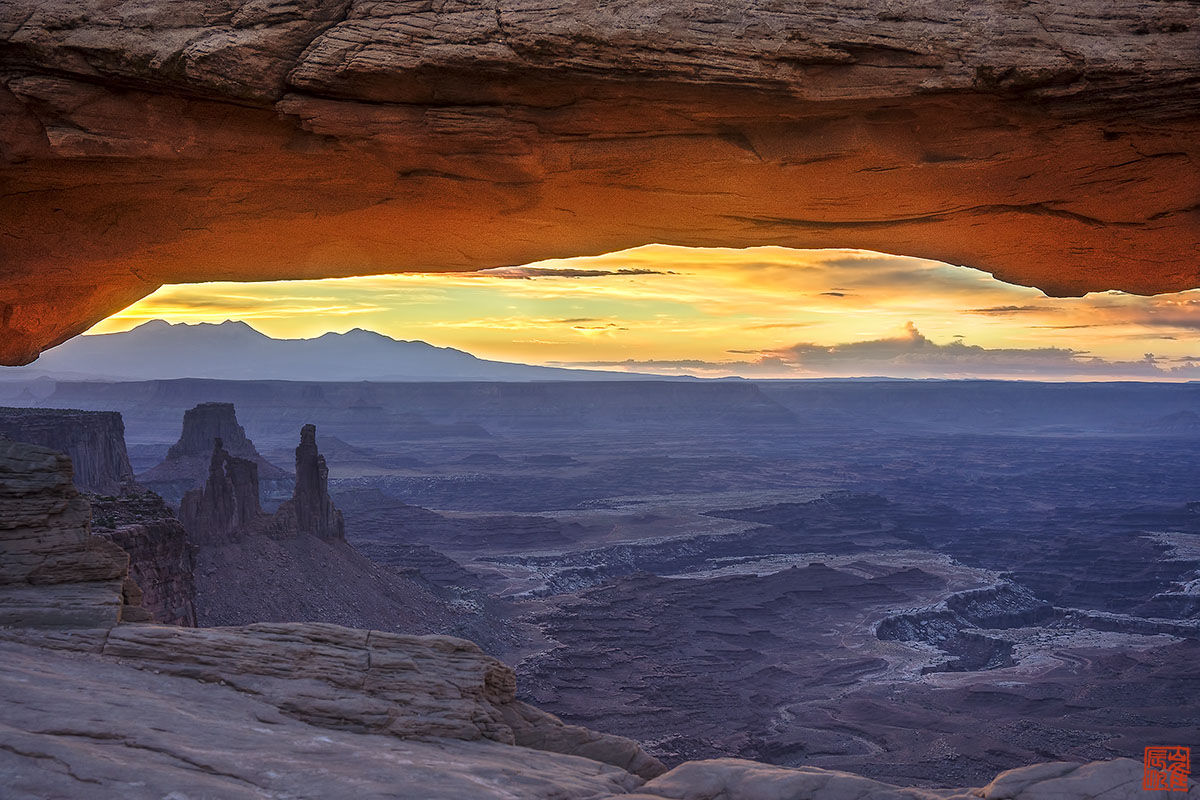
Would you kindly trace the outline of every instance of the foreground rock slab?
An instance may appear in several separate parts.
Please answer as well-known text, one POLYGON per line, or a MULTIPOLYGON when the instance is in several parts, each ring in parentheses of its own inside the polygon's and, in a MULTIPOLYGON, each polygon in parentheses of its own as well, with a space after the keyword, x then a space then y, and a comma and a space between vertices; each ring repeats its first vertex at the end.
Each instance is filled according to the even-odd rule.
POLYGON ((620 795, 625 800, 885 800, 1069 800, 1134 800, 1164 800, 1200 797, 1200 791, 1194 783, 1188 792, 1146 791, 1142 789, 1142 764, 1129 759, 1079 764, 1062 762, 1041 764, 1004 772, 984 788, 944 790, 895 787, 852 774, 816 768, 784 768, 736 759, 716 759, 708 761, 689 762, 648 783, 634 794, 620 795))
POLYGON ((622 769, 582 758, 480 740, 439 739, 425 742, 358 733, 304 722, 233 687, 144 670, 95 657, 10 644, 0 644, 0 783, 8 800, 43 800, 48 797, 131 800, 173 798, 422 798, 436 800, 536 798, 580 800, 633 789, 642 781, 622 769))
MULTIPOLYGON (((1142 792, 1141 765, 1128 759, 1090 764, 1047 764, 1009 771, 982 789, 932 790, 900 788, 845 773, 812 768, 790 769, 731 759, 687 763, 647 783, 620 767, 599 762, 590 751, 572 755, 470 735, 470 730, 496 732, 496 721, 427 713, 436 705, 471 707, 461 694, 470 681, 456 687, 457 701, 439 695, 470 670, 427 671, 427 697, 407 696, 424 704, 424 719, 411 714, 402 737, 391 731, 366 732, 366 720, 384 721, 384 703, 370 710, 343 680, 363 673, 327 648, 290 662, 278 658, 304 654, 279 650, 281 632, 234 628, 216 633, 207 651, 176 651, 159 627, 106 640, 104 631, 44 634, 39 646, 13 641, 0 641, 0 783, 11 800, 75 797, 132 800, 184 797, 329 799, 342 797, 417 800, 600 800, 978 800, 1185 800, 1200 796, 1195 784, 1188 793, 1142 792), (239 668, 267 674, 236 673, 228 643, 239 638, 247 645, 259 640, 269 655, 255 664, 252 652, 241 651, 239 668), (325 674, 342 683, 340 691, 317 690, 325 674), (263 686, 277 680, 273 695, 263 686)), ((430 659, 447 646, 466 654, 465 645, 430 639, 430 659)), ((326 626, 322 632, 334 639, 369 634, 326 626)), ((404 701, 390 707, 403 718, 404 701)))
POLYGON ((444 636, 409 636, 316 623, 263 624, 232 628, 198 629, 151 625, 124 625, 109 630, 68 632, 13 631, 0 637, 119 660, 133 667, 207 683, 231 686, 291 717, 321 727, 406 738, 490 741, 567 754, 579 754, 649 779, 663 773, 666 769, 630 740, 561 723, 557 718, 515 699, 514 671, 467 640, 444 636))

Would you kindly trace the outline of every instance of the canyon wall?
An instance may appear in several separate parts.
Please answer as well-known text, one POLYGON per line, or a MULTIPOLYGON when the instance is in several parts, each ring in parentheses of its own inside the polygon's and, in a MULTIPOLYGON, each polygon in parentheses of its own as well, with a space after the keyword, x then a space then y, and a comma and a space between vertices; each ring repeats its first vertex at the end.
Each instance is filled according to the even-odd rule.
POLYGON ((120 413, 99 411, 81 411, 70 409, 44 409, 0 408, 0 437, 35 444, 66 453, 71 458, 75 485, 81 491, 110 495, 118 494, 124 485, 133 480, 133 472, 128 458, 124 436, 124 424, 120 413))
POLYGON ((88 496, 92 509, 92 533, 117 545, 130 556, 130 574, 142 591, 142 605, 158 623, 191 627, 196 625, 193 546, 189 541, 184 527, 157 494, 130 488, 118 497, 88 496))
POLYGON ((0 409, 0 438, 6 435, 13 441, 32 443, 69 454, 65 465, 76 489, 86 493, 75 502, 80 505, 84 529, 125 551, 112 557, 128 564, 132 580, 126 589, 140 598, 137 603, 159 622, 183 625, 196 625, 193 597, 191 551, 183 528, 159 497, 135 484, 126 451, 123 420, 120 413, 46 409, 0 409), (91 524, 87 525, 89 503, 91 524))
POLYGON ((120 547, 90 533, 90 507, 73 484, 70 458, 46 447, 0 439, 0 624, 57 628, 81 628, 111 626, 120 621, 148 621, 152 616, 140 607, 141 591, 128 574, 129 556, 120 547))
POLYGON ((855 247, 963 263, 1057 295, 1107 289, 1150 293, 1195 288, 1200 174, 1200 8, 1188 0, 1136 3, 1131 0, 987 0, 966 5, 920 0, 782 5, 764 2, 572 3, 550 7, 526 0, 427 6, 334 0, 275 6, 246 1, 188 3, 16 0, 0 6, 0 207, 6 235, 0 239, 0 363, 22 363, 168 282, 325 277, 416 270, 464 270, 604 252, 650 242, 713 246, 855 247))

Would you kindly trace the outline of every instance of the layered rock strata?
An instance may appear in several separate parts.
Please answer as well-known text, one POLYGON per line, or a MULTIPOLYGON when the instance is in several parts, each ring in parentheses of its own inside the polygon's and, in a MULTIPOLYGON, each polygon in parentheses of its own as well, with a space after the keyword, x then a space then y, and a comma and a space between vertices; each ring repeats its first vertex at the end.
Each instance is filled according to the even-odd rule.
POLYGON ((259 498, 259 463, 255 460, 231 455, 220 437, 213 439, 207 478, 202 489, 193 489, 183 496, 180 508, 180 517, 193 542, 200 545, 227 543, 246 536, 265 535, 275 538, 310 536, 327 540, 344 541, 344 524, 341 512, 334 506, 328 492, 328 468, 316 445, 316 426, 309 424, 302 427, 300 444, 296 449, 296 478, 292 498, 282 503, 276 513, 269 515, 263 511, 259 498))
POLYGON ((345 540, 345 531, 342 513, 334 506, 328 491, 328 469, 324 457, 318 452, 315 425, 305 424, 301 431, 301 440, 296 450, 295 470, 296 482, 293 498, 281 505, 276 515, 276 525, 290 531, 294 528, 297 533, 315 536, 322 539, 345 540))
POLYGON ((142 626, 62 633, 0 629, 0 768, 8 797, 31 800, 52 796, 157 800, 176 792, 237 799, 285 796, 306 800, 340 797, 440 800, 781 800, 794 798, 900 800, 1186 800, 1200 795, 1194 782, 1186 792, 1143 791, 1141 764, 1127 759, 1086 764, 1050 763, 1010 770, 983 787, 955 789, 900 788, 844 772, 814 768, 786 768, 733 759, 687 762, 666 773, 631 742, 564 725, 546 714, 509 700, 511 675, 467 642, 441 637, 400 637, 328 626, 278 624, 212 631, 142 626))
POLYGON ((0 408, 0 437, 38 445, 68 454, 71 460, 75 485, 80 491, 116 495, 134 479, 126 448, 123 419, 119 413, 113 412, 34 408, 0 408))
POLYGON ((646 243, 864 248, 968 264, 1060 295, 1106 289, 1157 292, 1195 288, 1200 76, 1200 9, 1190 0, 978 2, 963 6, 928 0, 794 4, 759 2, 572 3, 550 7, 525 0, 424 5, 309 0, 285 6, 211 0, 189 4, 15 0, 0 7, 0 156, 6 236, 0 239, 0 362, 22 363, 167 282, 327 277, 413 270, 462 270, 603 252, 646 243))
POLYGON ((152 616, 140 607, 141 591, 128 575, 129 557, 119 546, 89 533, 90 507, 73 485, 70 458, 47 448, 0 439, 0 625, 14 625, 77 628, 110 626, 119 621, 148 621, 152 616))
POLYGON ((273 514, 266 514, 258 503, 257 462, 230 455, 218 438, 212 452, 209 477, 203 489, 190 491, 183 499, 179 516, 195 549, 196 621, 203 626, 292 621, 322 622, 408 633, 452 633, 471 636, 498 652, 507 653, 511 625, 485 603, 466 607, 416 574, 372 563, 345 542, 342 516, 328 495, 328 467, 316 447, 315 426, 303 428, 296 452, 297 478, 293 495, 273 514))
POLYGON ((192 627, 196 625, 193 546, 189 543, 183 525, 155 493, 129 490, 117 497, 88 496, 93 512, 92 533, 121 547, 130 556, 130 574, 142 591, 142 605, 159 623, 192 627))

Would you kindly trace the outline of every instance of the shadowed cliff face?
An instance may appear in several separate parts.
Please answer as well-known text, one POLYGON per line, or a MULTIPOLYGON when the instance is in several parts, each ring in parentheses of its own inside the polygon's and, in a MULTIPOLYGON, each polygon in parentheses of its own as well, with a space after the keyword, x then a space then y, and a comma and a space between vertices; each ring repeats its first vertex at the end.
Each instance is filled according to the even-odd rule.
POLYGON ((96 411, 0 408, 0 437, 43 446, 70 454, 73 466, 73 481, 78 490, 118 495, 133 479, 133 473, 126 450, 123 421, 119 413, 96 411))
POLYGON ((296 449, 296 488, 291 504, 300 530, 323 539, 344 540, 344 525, 342 515, 334 506, 328 494, 328 469, 324 457, 319 454, 316 442, 316 429, 314 425, 308 424, 302 427, 300 444, 296 449))
POLYGON ((263 514, 259 501, 258 465, 253 461, 232 456, 226 451, 220 438, 215 438, 213 446, 208 479, 202 489, 193 489, 183 496, 180 508, 180 518, 192 541, 199 544, 209 544, 227 541, 240 531, 262 521, 263 514))
POLYGON ((1195 4, 1040 0, 1019 6, 997 0, 960 7, 929 0, 770 7, 766 4, 575 4, 547 8, 523 0, 423 8, 352 2, 304 2, 292 5, 18 2, 0 8, 0 140, 5 278, 0 294, 0 362, 21 363, 167 282, 315 277, 402 271, 472 269, 608 251, 655 241, 684 245, 858 247, 967 264, 1058 295, 1112 288, 1148 293, 1200 286, 1196 268, 1200 13, 1195 4))

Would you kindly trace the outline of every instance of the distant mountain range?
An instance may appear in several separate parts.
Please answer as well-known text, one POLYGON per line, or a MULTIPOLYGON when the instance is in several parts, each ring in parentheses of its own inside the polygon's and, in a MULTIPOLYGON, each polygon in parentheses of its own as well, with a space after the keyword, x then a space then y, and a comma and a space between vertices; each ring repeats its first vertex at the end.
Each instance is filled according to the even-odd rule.
POLYGON ((44 376, 60 379, 147 380, 191 377, 242 380, 375 381, 505 381, 670 379, 662 376, 535 366, 481 359, 461 350, 434 346, 422 341, 397 340, 376 332, 356 329, 340 334, 331 332, 312 339, 274 339, 241 322, 174 324, 155 319, 126 332, 77 337, 46 352, 33 365, 17 368, 0 368, 0 378, 28 379, 44 376))

